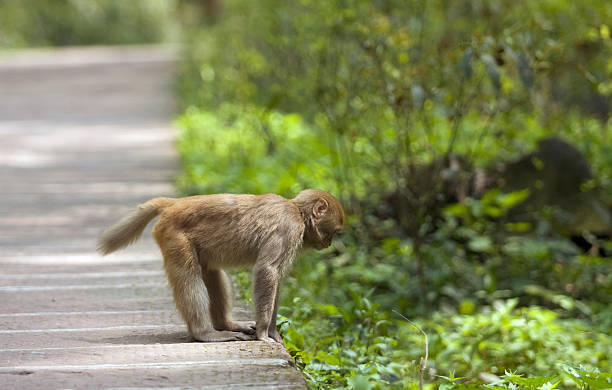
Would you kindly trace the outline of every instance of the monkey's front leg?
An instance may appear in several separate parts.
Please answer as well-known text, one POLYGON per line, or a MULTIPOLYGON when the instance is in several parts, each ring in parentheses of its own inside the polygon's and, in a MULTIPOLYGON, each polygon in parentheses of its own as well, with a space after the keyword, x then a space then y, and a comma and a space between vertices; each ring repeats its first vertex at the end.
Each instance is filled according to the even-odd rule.
POLYGON ((280 275, 279 270, 266 262, 261 262, 260 264, 256 264, 254 268, 254 297, 256 316, 256 336, 258 340, 270 342, 277 341, 269 336, 269 331, 271 326, 271 322, 277 320, 272 316, 275 312, 275 299, 277 294, 280 275))
POLYGON ((276 325, 279 304, 280 292, 280 282, 277 288, 274 302, 274 309, 270 323, 268 331, 268 335, 274 340, 279 343, 284 344, 282 339, 277 329, 277 323, 276 325))

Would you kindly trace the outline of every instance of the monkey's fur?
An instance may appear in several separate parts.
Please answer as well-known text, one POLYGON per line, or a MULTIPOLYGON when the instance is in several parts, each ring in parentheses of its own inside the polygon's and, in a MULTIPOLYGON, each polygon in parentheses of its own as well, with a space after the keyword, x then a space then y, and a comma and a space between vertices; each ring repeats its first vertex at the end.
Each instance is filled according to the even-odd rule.
POLYGON ((159 219, 153 230, 153 235, 162 252, 165 268, 177 308, 185 321, 192 337, 200 341, 260 340, 283 342, 276 328, 280 279, 300 247, 327 248, 331 243, 333 236, 343 228, 344 212, 339 202, 326 191, 310 189, 301 192, 293 199, 286 199, 278 195, 218 194, 177 198, 155 198, 143 204, 101 234, 98 243, 98 250, 105 255, 127 246, 136 240, 150 221, 159 214, 159 219), (223 268, 253 265, 256 322, 236 322, 231 319, 231 286, 223 268))

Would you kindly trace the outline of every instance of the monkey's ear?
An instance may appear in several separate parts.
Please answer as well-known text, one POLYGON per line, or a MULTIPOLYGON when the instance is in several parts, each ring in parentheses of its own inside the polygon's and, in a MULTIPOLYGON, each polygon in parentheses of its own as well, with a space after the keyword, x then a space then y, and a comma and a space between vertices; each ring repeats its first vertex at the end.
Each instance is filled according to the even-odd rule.
POLYGON ((313 208, 313 215, 317 218, 321 218, 327 211, 329 206, 327 201, 323 198, 319 198, 315 204, 313 208))

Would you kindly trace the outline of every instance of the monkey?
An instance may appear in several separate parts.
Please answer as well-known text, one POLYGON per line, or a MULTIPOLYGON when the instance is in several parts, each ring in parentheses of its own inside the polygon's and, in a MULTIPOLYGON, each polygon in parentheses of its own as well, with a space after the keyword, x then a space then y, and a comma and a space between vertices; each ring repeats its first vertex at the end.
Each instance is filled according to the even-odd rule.
POLYGON ((105 255, 125 247, 137 240, 151 220, 160 216, 153 229, 153 235, 162 253, 166 273, 176 306, 194 340, 205 342, 215 342, 241 340, 256 340, 283 343, 275 326, 279 302, 279 285, 281 278, 301 248, 323 249, 330 246, 335 235, 343 229, 345 216, 343 208, 337 199, 323 190, 306 189, 291 200, 275 194, 256 195, 246 194, 221 194, 199 195, 180 198, 157 197, 144 203, 99 235, 97 250, 105 255), (230 282, 225 268, 252 266, 254 290, 255 322, 238 322, 231 319, 232 295, 230 282))

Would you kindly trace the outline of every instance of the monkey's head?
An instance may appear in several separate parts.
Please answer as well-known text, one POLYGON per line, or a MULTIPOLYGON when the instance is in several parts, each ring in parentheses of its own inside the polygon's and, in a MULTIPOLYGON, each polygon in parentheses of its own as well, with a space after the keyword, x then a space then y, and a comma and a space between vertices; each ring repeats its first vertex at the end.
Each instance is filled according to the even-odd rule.
POLYGON ((319 249, 330 247, 333 237, 343 229, 344 223, 344 211, 337 199, 325 191, 313 189, 308 189, 299 193, 293 200, 300 210, 304 219, 305 225, 303 245, 319 249))

